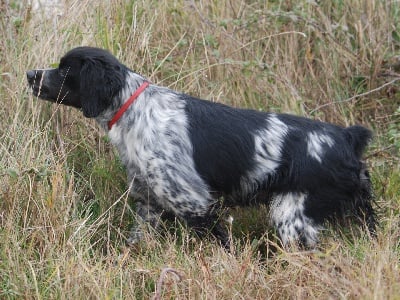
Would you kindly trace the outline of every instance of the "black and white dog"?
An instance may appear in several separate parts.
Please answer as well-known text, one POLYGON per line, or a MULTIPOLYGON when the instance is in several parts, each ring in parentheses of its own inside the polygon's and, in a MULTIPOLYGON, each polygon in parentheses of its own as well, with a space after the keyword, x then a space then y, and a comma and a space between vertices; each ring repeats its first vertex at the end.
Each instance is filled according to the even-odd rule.
MULTIPOLYGON (((224 228, 219 222, 219 208, 226 206, 242 206, 258 203, 269 204, 269 221, 276 229, 283 244, 299 243, 307 247, 314 247, 318 240, 318 234, 325 221, 333 221, 350 214, 365 222, 371 234, 375 232, 375 215, 372 205, 371 186, 369 176, 361 156, 371 137, 371 132, 364 127, 356 126, 345 128, 292 115, 260 112, 253 110, 239 109, 198 99, 151 83, 122 64, 106 50, 88 47, 80 47, 71 50, 61 59, 58 68, 27 71, 27 79, 35 95, 43 99, 81 109, 85 117, 94 118, 106 130, 111 141, 117 148, 128 173, 128 180, 132 183, 131 194, 137 201, 136 207, 141 223, 156 226, 163 212, 179 217, 200 234, 209 231, 227 247, 230 243, 224 228)), ((132 232, 128 242, 133 243, 140 239, 141 231, 139 225, 132 232)))

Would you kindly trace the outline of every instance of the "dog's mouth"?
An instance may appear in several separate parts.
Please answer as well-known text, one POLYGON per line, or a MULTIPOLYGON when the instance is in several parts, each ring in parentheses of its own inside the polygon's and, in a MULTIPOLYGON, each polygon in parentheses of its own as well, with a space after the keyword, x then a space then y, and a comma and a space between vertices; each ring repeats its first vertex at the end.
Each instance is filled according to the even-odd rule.
POLYGON ((30 86, 32 90, 34 96, 47 100, 52 100, 50 99, 49 98, 49 89, 46 87, 42 85, 40 86, 34 84, 30 84, 30 86))
POLYGON ((49 88, 43 85, 29 84, 29 85, 32 90, 33 97, 34 96, 40 98, 40 99, 52 102, 62 103, 68 105, 65 101, 66 96, 67 98, 68 92, 61 94, 61 92, 56 95, 56 96, 51 94, 51 92, 49 88))

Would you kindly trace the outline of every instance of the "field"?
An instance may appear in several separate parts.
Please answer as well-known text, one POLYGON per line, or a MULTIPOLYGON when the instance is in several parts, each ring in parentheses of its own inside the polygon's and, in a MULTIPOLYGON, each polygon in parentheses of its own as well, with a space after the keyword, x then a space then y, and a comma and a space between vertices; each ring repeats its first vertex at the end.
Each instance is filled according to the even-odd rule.
POLYGON ((359 299, 400 299, 400 4, 394 0, 334 0, 330 1, 284 0, 256 1, 233 0, 155 1, 134 0, 95 1, 61 0, 54 6, 29 5, 25 0, 0 0, 0 245, 0 299, 359 299), (320 247, 315 251, 286 250, 279 247, 273 230, 268 227, 268 207, 231 210, 235 221, 230 231, 234 240, 235 254, 227 253, 211 240, 199 240, 178 221, 167 223, 161 232, 148 231, 142 244, 134 249, 126 248, 124 242, 130 226, 134 221, 134 199, 128 198, 125 172, 112 145, 93 120, 85 119, 79 111, 36 100, 28 89, 25 73, 29 69, 56 66, 63 53, 80 44, 107 48, 127 65, 155 83, 193 95, 238 107, 297 114, 342 125, 361 124, 374 130, 374 139, 365 155, 370 169, 375 192, 379 224, 377 240, 370 239, 359 226, 330 226, 322 233, 320 247))

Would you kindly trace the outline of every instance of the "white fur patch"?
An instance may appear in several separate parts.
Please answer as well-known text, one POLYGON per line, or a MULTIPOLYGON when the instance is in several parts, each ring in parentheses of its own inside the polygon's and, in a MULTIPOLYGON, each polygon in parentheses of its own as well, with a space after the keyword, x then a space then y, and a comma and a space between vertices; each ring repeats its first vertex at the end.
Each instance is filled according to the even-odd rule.
POLYGON ((284 123, 278 119, 276 115, 272 114, 266 121, 266 129, 259 131, 255 136, 255 158, 256 176, 261 173, 270 173, 274 171, 278 166, 281 159, 281 151, 285 137, 288 131, 288 126, 284 123))
POLYGON ((319 227, 314 225, 311 219, 310 219, 304 215, 304 205, 307 195, 299 192, 291 192, 283 194, 278 194, 274 195, 270 208, 270 221, 271 225, 275 226, 283 244, 286 246, 294 242, 302 242, 305 246, 313 247, 317 243, 319 227))
POLYGON ((316 132, 309 132, 307 136, 307 150, 309 155, 315 159, 320 163, 322 162, 322 157, 324 153, 324 149, 323 149, 325 145, 331 147, 334 145, 334 141, 330 136, 316 132))
POLYGON ((271 114, 266 120, 265 129, 259 130, 254 135, 255 151, 253 168, 245 175, 241 179, 241 192, 242 197, 247 197, 249 193, 250 193, 256 189, 258 184, 264 180, 275 171, 281 160, 283 142, 288 132, 288 126, 277 118, 276 114, 271 114), (253 180, 255 179, 259 180, 256 182, 253 180))

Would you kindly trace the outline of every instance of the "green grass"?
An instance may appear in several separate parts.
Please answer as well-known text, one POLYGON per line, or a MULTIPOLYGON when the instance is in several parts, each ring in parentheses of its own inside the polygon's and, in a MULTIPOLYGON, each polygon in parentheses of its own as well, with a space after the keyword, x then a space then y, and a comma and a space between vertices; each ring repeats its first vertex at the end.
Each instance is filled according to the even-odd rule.
POLYGON ((371 0, 298 1, 127 1, 62 1, 58 9, 34 10, 24 1, 0 2, 0 94, 2 101, 0 108, 0 270, 0 299, 145 299, 160 295, 164 299, 302 299, 307 298, 398 299, 400 294, 399 262, 400 258, 400 117, 400 104, 398 56, 400 52, 400 11, 396 2, 371 0), (211 240, 198 240, 177 222, 165 223, 166 228, 160 234, 149 230, 143 243, 137 249, 125 249, 124 242, 130 226, 135 220, 132 210, 135 200, 128 198, 125 172, 112 146, 94 121, 82 118, 81 112, 39 101, 29 93, 24 72, 32 68, 54 66, 68 49, 80 45, 90 45, 108 49, 127 65, 156 83, 218 102, 261 110, 294 113, 342 125, 362 124, 374 130, 375 138, 366 155, 373 179, 380 224, 377 241, 370 241, 358 227, 329 228, 322 233, 320 251, 312 252, 279 249, 273 229, 268 228, 267 207, 232 210, 235 220, 232 227, 236 255, 227 254, 211 240))

